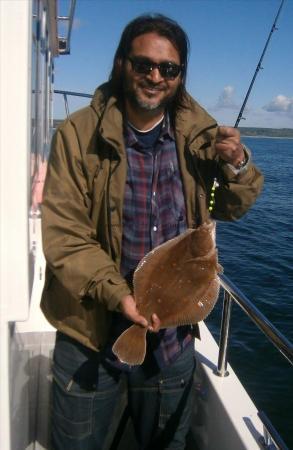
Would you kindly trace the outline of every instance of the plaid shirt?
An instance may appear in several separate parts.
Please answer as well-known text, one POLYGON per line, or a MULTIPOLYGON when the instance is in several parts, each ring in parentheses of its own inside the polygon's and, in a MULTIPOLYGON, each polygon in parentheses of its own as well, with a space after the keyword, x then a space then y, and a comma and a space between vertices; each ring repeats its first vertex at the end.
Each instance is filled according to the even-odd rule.
MULTIPOLYGON (((124 199, 122 253, 121 264, 121 272, 131 285, 134 271, 142 258, 153 248, 183 232, 186 228, 186 214, 182 183, 178 163, 175 138, 167 115, 160 127, 159 137, 153 147, 144 146, 144 139, 129 126, 125 128, 124 136, 125 140, 128 164, 128 168, 124 199)), ((157 333, 146 335, 148 339, 146 361, 154 356, 158 366, 162 368, 176 359, 192 339, 189 326, 161 330, 157 333)), ((112 336, 114 341, 129 324, 120 314, 114 315, 112 336)), ((127 369, 126 365, 113 361, 117 367, 127 369)))

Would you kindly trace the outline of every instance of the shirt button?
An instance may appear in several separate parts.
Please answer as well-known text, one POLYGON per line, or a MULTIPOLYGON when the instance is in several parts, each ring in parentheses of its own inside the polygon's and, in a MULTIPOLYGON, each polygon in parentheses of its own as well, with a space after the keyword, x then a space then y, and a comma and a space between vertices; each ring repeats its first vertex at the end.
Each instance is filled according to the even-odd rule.
POLYGON ((153 228, 153 231, 157 231, 157 227, 155 225, 153 228))
POLYGON ((156 194, 155 190, 153 193, 153 196, 157 195, 156 194))

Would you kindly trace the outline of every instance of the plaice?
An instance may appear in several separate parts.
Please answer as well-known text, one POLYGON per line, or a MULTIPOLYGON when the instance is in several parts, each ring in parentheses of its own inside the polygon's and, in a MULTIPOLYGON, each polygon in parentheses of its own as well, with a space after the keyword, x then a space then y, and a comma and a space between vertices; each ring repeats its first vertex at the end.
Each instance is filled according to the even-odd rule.
MULTIPOLYGON (((157 247, 145 256, 138 265, 133 277, 134 294, 139 312, 150 322, 153 313, 157 314, 161 322, 161 328, 166 328, 197 323, 206 318, 213 308, 218 298, 220 284, 218 274, 221 270, 218 261, 217 250, 215 246, 215 222, 210 222, 195 229, 191 229, 157 247)), ((122 333, 113 345, 113 351, 120 360, 131 365, 138 365, 144 361, 146 350, 146 335, 147 329, 137 325, 133 325, 122 333)))

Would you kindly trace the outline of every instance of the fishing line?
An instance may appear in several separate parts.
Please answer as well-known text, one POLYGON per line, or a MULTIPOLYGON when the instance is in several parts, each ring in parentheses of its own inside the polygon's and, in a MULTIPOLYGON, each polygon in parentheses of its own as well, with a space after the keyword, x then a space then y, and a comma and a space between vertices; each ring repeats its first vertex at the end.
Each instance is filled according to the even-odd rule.
POLYGON ((257 65, 253 76, 247 92, 239 113, 237 119, 235 123, 234 128, 237 128, 239 123, 241 119, 244 120, 243 113, 244 110, 249 97, 256 78, 260 69, 264 69, 261 65, 263 59, 274 31, 279 30, 276 26, 279 16, 283 6, 285 0, 282 0, 274 21, 269 34, 262 53, 257 65))
MULTIPOLYGON (((276 25, 285 0, 282 0, 276 15, 261 55, 256 67, 254 74, 251 81, 245 97, 234 126, 234 128, 238 128, 240 120, 246 120, 243 116, 243 112, 245 108, 252 89, 257 76, 260 69, 263 69, 262 64, 263 59, 268 47, 269 43, 274 32, 278 29, 276 25)), ((218 186, 219 188, 219 183, 217 179, 218 178, 214 178, 213 185, 212 184, 210 199, 208 208, 209 214, 213 211, 215 204, 215 191, 218 186)))

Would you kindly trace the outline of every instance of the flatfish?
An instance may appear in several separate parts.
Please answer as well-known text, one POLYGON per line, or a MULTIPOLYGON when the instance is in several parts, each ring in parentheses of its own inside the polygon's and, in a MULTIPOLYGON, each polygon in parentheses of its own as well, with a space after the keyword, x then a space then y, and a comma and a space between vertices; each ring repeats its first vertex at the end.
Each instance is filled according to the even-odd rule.
MULTIPOLYGON (((134 295, 139 312, 150 322, 152 314, 156 313, 161 322, 161 328, 168 328, 182 325, 195 324, 206 318, 213 308, 218 298, 220 285, 218 274, 222 269, 218 262, 218 256, 215 244, 215 222, 211 221, 193 229, 188 229, 180 235, 155 248, 142 259, 135 270, 133 279, 134 295)), ((146 336, 147 328, 134 324, 122 333, 115 342, 112 349, 114 354, 122 361, 130 365, 140 365, 144 360, 146 352, 146 336)))

